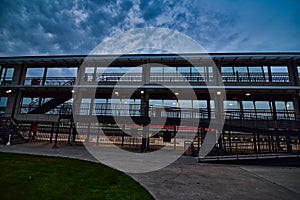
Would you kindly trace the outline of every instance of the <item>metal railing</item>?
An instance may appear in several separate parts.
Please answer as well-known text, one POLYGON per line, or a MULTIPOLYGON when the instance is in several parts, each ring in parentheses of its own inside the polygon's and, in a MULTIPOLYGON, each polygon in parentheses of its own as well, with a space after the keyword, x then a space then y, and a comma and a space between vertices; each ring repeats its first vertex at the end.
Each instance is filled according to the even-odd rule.
MULTIPOLYGON (((246 120, 284 120, 295 121, 296 119, 295 112, 292 110, 277 110, 275 114, 269 109, 260 109, 252 110, 254 109, 234 110, 224 110, 224 113, 216 113, 212 108, 211 112, 208 112, 208 109, 185 108, 167 107, 157 107, 151 106, 147 109, 149 110, 148 115, 150 117, 164 117, 175 118, 198 119, 209 119, 209 115, 211 119, 216 118, 216 114, 220 114, 226 118, 224 119, 235 120, 233 119, 246 120)), ((92 104, 88 103, 83 103, 79 104, 76 104, 76 110, 73 110, 74 114, 79 115, 121 116, 141 116, 141 105, 139 104, 101 103, 96 103, 92 104)), ((67 110, 72 110, 72 105, 69 104, 68 107, 61 107, 66 110, 63 112, 71 112, 67 110)))
POLYGON ((236 74, 230 73, 224 73, 223 71, 222 76, 222 78, 223 82, 227 83, 228 82, 264 82, 262 83, 271 82, 290 82, 289 75, 288 73, 271 73, 271 80, 270 77, 269 78, 268 74, 256 73, 234 73, 236 74))
MULTIPOLYGON (((288 73, 272 73, 270 78, 268 74, 256 73, 234 73, 236 74, 228 73, 222 73, 222 78, 223 82, 228 83, 235 82, 244 83, 270 83, 275 82, 282 83, 286 83, 290 82, 290 78, 288 73)), ((213 73, 206 74, 203 76, 198 73, 172 73, 163 73, 165 74, 157 73, 150 73, 150 82, 195 82, 197 83, 210 82, 214 80, 213 73)), ((111 82, 142 82, 142 73, 102 73, 104 74, 96 73, 86 73, 84 80, 87 82, 110 83, 111 82)), ((73 85, 76 77, 46 77, 44 85, 53 85, 57 86, 66 85, 73 85)), ((27 77, 24 82, 24 85, 42 85, 43 77, 27 77)))
MULTIPOLYGON (((53 86, 73 85, 76 77, 46 77, 44 85, 53 86)), ((27 77, 24 81, 24 85, 43 85, 43 77, 27 77)))
MULTIPOLYGON (((200 76, 202 75, 198 73, 177 73, 173 72, 175 73, 163 73, 165 74, 157 73, 151 73, 150 76, 150 82, 202 82, 213 81, 213 75, 214 74, 210 73, 204 76, 200 76)), ((85 74, 85 78, 84 80, 88 82, 93 82, 97 81, 101 83, 102 82, 141 82, 142 80, 142 74, 140 73, 131 73, 133 72, 125 74, 126 73, 105 73, 101 74, 97 73, 96 74, 92 73, 87 73, 85 74)))

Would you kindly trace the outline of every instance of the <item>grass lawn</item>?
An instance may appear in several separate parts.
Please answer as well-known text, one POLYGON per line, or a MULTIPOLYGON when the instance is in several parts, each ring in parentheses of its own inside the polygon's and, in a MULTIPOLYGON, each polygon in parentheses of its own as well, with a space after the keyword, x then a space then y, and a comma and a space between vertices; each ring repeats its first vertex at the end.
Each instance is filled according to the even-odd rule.
POLYGON ((36 199, 40 200, 55 199, 118 199, 154 199, 141 185, 125 174, 100 164, 84 161, 74 159, 51 157, 29 155, 6 153, 0 153, 0 200, 11 199, 36 199))

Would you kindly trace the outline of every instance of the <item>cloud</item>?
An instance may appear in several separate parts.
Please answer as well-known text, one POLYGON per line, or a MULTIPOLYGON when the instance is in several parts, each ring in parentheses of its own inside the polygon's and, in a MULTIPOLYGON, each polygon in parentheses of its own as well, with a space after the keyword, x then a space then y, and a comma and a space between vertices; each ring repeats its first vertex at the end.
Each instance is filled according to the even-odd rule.
POLYGON ((167 28, 181 32, 195 40, 210 52, 247 51, 300 51, 300 21, 299 2, 295 0, 287 1, 281 0, 275 1, 263 0, 258 2, 250 0, 240 1, 229 1, 223 0, 215 1, 193 0, 182 1, 152 0, 142 0, 86 1, 82 0, 70 1, 47 0, 43 1, 1 0, 0 5, 0 19, 2 23, 0 30, 0 56, 19 55, 46 55, 69 54, 87 54, 104 39, 134 28, 153 27, 167 28))

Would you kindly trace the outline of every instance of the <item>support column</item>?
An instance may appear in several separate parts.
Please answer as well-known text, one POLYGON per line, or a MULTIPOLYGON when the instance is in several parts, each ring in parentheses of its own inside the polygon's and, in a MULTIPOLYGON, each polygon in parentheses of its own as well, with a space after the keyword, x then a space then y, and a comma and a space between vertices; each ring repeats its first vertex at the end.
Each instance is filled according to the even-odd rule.
POLYGON ((86 66, 82 66, 82 63, 79 63, 77 73, 77 80, 76 80, 78 85, 82 85, 85 84, 85 72, 86 66))
MULTIPOLYGON (((221 94, 219 95, 217 94, 214 100, 215 108, 215 117, 214 121, 215 121, 217 127, 216 127, 216 144, 218 143, 220 148, 222 148, 222 143, 220 139, 221 137, 222 129, 217 129, 217 128, 218 127, 220 122, 221 122, 224 115, 224 105, 223 98, 220 96, 225 94, 221 94)), ((220 83, 217 84, 220 85, 220 83)), ((224 127, 219 127, 222 128, 224 127)), ((220 79, 219 81, 221 81, 220 79)))
POLYGON ((87 133, 86 140, 84 140, 88 143, 90 143, 90 134, 91 130, 90 129, 91 123, 89 120, 88 122, 87 126, 88 125, 87 129, 87 133))
MULTIPOLYGON (((146 120, 149 116, 148 117, 149 109, 149 92, 148 94, 145 90, 143 95, 142 93, 141 96, 141 117, 145 119, 146 120)), ((147 124, 143 124, 142 136, 142 140, 141 151, 143 152, 147 150, 147 143, 149 131, 149 126, 148 128, 147 124)))
MULTIPOLYGON (((222 80, 222 77, 218 74, 221 74, 221 65, 217 60, 213 61, 215 62, 217 68, 213 67, 213 73, 214 83, 219 83, 223 81, 219 79, 221 78, 222 80)), ((209 70, 207 70, 207 74, 209 74, 209 70)), ((206 81, 209 82, 209 80, 206 81)))
POLYGON ((267 66, 268 72, 269 82, 270 82, 274 81, 272 80, 272 76, 271 67, 269 65, 267 66))
MULTIPOLYGON (((145 119, 146 121, 149 116, 149 93, 145 90, 144 89, 141 93, 141 117, 145 119)), ((147 150, 148 146, 149 132, 149 126, 148 128, 147 124, 143 124, 142 137, 141 151, 144 152, 147 150)), ((142 81, 144 85, 147 84, 149 84, 150 80, 150 67, 152 67, 148 64, 144 65, 143 64, 142 73, 142 81)))
POLYGON ((268 145, 269 153, 272 153, 271 140, 273 140, 273 139, 271 135, 267 135, 268 137, 268 145))
POLYGON ((254 149, 254 153, 257 154, 257 142, 256 133, 253 133, 253 141, 254 149))
MULTIPOLYGON (((76 130, 76 126, 75 122, 73 122, 73 126, 72 135, 72 143, 75 143, 76 141, 76 137, 77 131, 76 130)), ((98 130, 98 134, 99 136, 99 132, 98 130)), ((97 141, 98 141, 98 140, 97 139, 97 141)))
POLYGON ((272 108, 273 120, 277 120, 277 113, 275 101, 273 100, 272 102, 271 100, 272 108))
MULTIPOLYGON (((8 102, 6 107, 4 116, 7 117, 15 118, 16 113, 18 113, 18 111, 19 107, 16 105, 20 105, 21 97, 20 91, 18 87, 17 89, 13 90, 12 91, 9 95, 8 93, 8 102)), ((24 79, 25 81, 26 71, 26 66, 24 62, 20 65, 15 66, 14 71, 12 83, 12 85, 23 85, 24 79)))
POLYGON ((291 138, 288 134, 286 137, 287 153, 288 152, 289 153, 293 153, 292 146, 292 144, 291 141, 292 143, 291 138))
POLYGON ((223 140, 223 145, 224 143, 223 147, 224 145, 224 150, 226 153, 226 146, 225 135, 225 131, 223 129, 222 132, 223 138, 222 136, 223 140))
POLYGON ((47 76, 48 67, 45 67, 44 70, 42 82, 42 85, 45 85, 47 76))
POLYGON ((257 133, 257 144, 258 150, 257 148, 258 153, 261 153, 260 142, 260 135, 261 134, 257 133))
POLYGON ((60 118, 58 118, 56 130, 55 139, 53 148, 57 148, 57 143, 59 131, 60 122, 60 118))
POLYGON ((210 100, 207 100, 207 108, 208 116, 208 120, 211 120, 211 111, 210 100))
POLYGON ((124 145, 124 140, 125 128, 125 124, 123 124, 122 127, 122 136, 121 147, 125 146, 124 145))
POLYGON ((298 85, 297 82, 298 84, 298 79, 297 64, 292 60, 290 60, 287 64, 288 72, 289 76, 289 80, 292 85, 298 85))
POLYGON ((218 139, 218 145, 220 149, 223 149, 223 131, 220 135, 220 137, 218 139))
MULTIPOLYGON (((174 134, 173 135, 174 149, 176 149, 176 134, 177 130, 176 129, 176 125, 174 125, 173 128, 174 134)), ((198 132, 198 150, 199 148, 199 130, 198 132)))
POLYGON ((53 136, 54 132, 55 122, 52 122, 52 125, 50 139, 50 143, 52 143, 53 136))
POLYGON ((200 135, 201 127, 198 126, 197 133, 197 152, 199 156, 200 146, 200 141, 201 143, 200 139, 200 135))
MULTIPOLYGON (((279 136, 277 135, 276 134, 276 138, 274 141, 274 136, 272 133, 270 136, 271 140, 270 138, 271 148, 271 152, 276 152, 274 151, 278 150, 278 145, 277 145, 279 140, 279 136), (275 141, 275 145, 274 143, 275 141)), ((277 131, 275 128, 276 132, 277 132, 277 131)))
POLYGON ((241 100, 239 100, 238 103, 238 109, 240 114, 240 118, 243 119, 244 117, 244 112, 243 105, 241 100))
POLYGON ((231 131, 228 131, 229 143, 229 149, 232 154, 232 146, 231 135, 231 131))
POLYGON ((71 142, 71 137, 73 130, 73 122, 71 119, 70 124, 68 138, 68 139, 67 143, 70 144, 71 142))
POLYGON ((204 128, 201 127, 200 132, 201 142, 200 140, 202 146, 204 139, 205 136, 204 129, 204 128))
MULTIPOLYGON (((294 80, 293 84, 296 86, 299 86, 300 84, 300 80, 298 76, 298 69, 297 70, 298 65, 293 59, 289 64, 288 66, 289 74, 291 73, 292 77, 293 75, 294 80)), ((296 90, 294 96, 293 100, 295 113, 295 118, 296 120, 300 120, 300 90, 296 90)))
MULTIPOLYGON (((274 148, 277 148, 275 149, 278 153, 279 150, 281 150, 280 145, 280 138, 278 134, 278 132, 277 133, 276 138, 276 142, 275 140, 276 144, 275 143, 274 148)), ((279 129, 275 129, 277 132, 278 130, 279 129)))
POLYGON ((296 90, 296 94, 294 95, 293 102, 294 106, 293 104, 294 107, 295 117, 296 120, 300 120, 300 91, 298 90, 296 90))

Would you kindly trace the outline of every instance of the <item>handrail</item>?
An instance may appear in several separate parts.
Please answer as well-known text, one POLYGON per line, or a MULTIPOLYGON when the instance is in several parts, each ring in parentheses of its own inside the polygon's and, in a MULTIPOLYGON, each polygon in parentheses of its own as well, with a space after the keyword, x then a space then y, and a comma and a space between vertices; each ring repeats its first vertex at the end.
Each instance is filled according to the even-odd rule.
POLYGON ((233 73, 229 72, 222 72, 222 78, 223 82, 268 82, 290 82, 290 78, 288 73, 286 72, 275 72, 271 73, 271 77, 270 78, 268 74, 264 75, 263 73, 257 73, 259 72, 252 73, 250 72, 249 74, 246 72, 233 73), (268 79, 271 78, 271 81, 268 79))
MULTIPOLYGON (((258 82, 262 83, 283 82, 290 82, 290 78, 287 72, 272 72, 270 78, 268 74, 264 74, 259 72, 249 72, 251 73, 243 72, 236 73, 228 72, 221 72, 223 82, 227 83, 234 82, 241 82, 239 83, 248 82, 258 82), (269 79, 271 78, 271 82, 269 79)), ((190 82, 205 82, 214 80, 213 73, 207 73, 203 74, 196 72, 191 73, 183 72, 165 72, 164 74, 158 73, 150 73, 150 81, 153 82, 190 82)), ((142 74, 135 72, 130 72, 128 73, 85 73, 85 81, 90 82, 90 81, 107 82, 114 82, 118 81, 127 82, 142 82, 142 74)), ((46 77, 45 81, 45 85, 73 85, 76 77, 46 77)), ((38 80, 34 85, 42 85, 43 77, 26 77, 23 85, 32 85, 32 80, 38 80)))
MULTIPOLYGON (((113 103, 109 104, 105 103, 95 103, 93 107, 90 103, 83 103, 79 104, 76 104, 77 110, 72 110, 72 104, 67 107, 60 107, 66 110, 63 112, 76 112, 73 114, 84 115, 122 116, 142 116, 140 111, 141 105, 139 104, 127 104, 113 103), (69 109, 71 111, 66 111, 69 109)), ((295 121, 299 120, 300 116, 296 116, 295 111, 283 110, 276 110, 277 119, 272 112, 268 109, 258 109, 254 110, 246 109, 242 111, 236 110, 227 110, 223 113, 218 113, 220 114, 229 120, 237 119, 242 120, 271 120, 269 121, 278 120, 295 121)), ((187 108, 165 107, 164 108, 160 107, 149 106, 149 117, 162 117, 179 118, 204 119, 208 119, 209 115, 213 120, 216 116, 216 112, 213 110, 209 113, 207 109, 187 108)))
MULTIPOLYGON (((76 77, 46 77, 44 85, 73 85, 76 77)), ((42 85, 43 83, 42 84, 43 77, 26 77, 24 81, 24 85, 42 85), (35 80, 37 81, 34 81, 35 80)))

